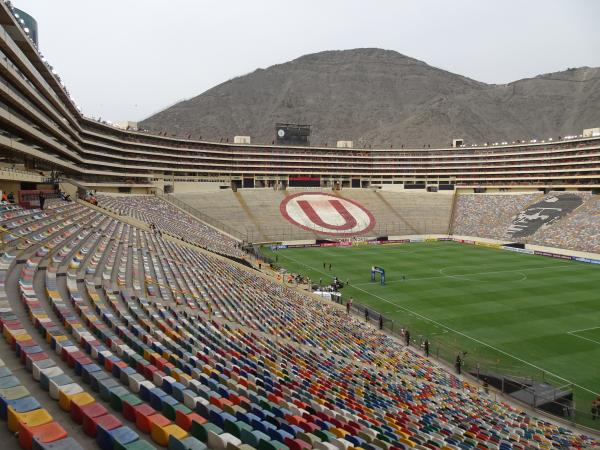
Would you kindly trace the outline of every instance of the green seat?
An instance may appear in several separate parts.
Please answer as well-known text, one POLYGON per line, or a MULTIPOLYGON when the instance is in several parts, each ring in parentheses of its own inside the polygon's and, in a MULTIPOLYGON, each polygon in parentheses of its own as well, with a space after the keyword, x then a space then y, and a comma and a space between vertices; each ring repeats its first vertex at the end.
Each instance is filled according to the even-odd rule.
POLYGON ((257 449, 260 439, 261 440, 269 441, 269 436, 262 432, 257 430, 253 431, 242 427, 241 432, 241 437, 242 443, 247 444, 257 449))
POLYGON ((234 422, 230 420, 226 419, 224 423, 224 428, 223 426, 224 431, 229 433, 236 437, 241 439, 241 429, 239 425, 239 422, 234 422))
POLYGON ((132 443, 128 444, 123 447, 121 447, 125 450, 156 450, 156 447, 148 442, 143 440, 139 440, 132 443))
POLYGON ((177 439, 174 435, 170 435, 168 442, 168 450, 206 450, 207 448, 205 444, 193 436, 189 436, 183 439, 177 439))
POLYGON ((392 446, 389 442, 387 442, 382 439, 376 439, 373 441, 373 445, 374 445, 385 450, 392 446))
POLYGON ((193 411, 182 403, 178 403, 174 405, 169 404, 164 402, 162 410, 162 414, 170 420, 175 421, 176 419, 176 411, 182 411, 186 415, 190 414, 193 411))
POLYGON ((284 444, 278 441, 274 440, 270 440, 260 439, 257 448, 257 450, 288 450, 289 448, 284 444))
POLYGON ((336 436, 326 430, 316 430, 313 434, 322 440, 320 441, 327 442, 331 442, 334 438, 335 440, 336 436))
POLYGON ((219 427, 213 423, 209 423, 201 424, 195 421, 192 421, 192 425, 190 429, 190 433, 191 435, 204 443, 208 442, 208 431, 212 431, 216 434, 222 434, 223 430, 219 427))
POLYGON ((122 412, 123 407, 122 403, 124 398, 131 395, 130 391, 125 388, 120 386, 110 389, 110 404, 113 409, 117 411, 122 412))
POLYGON ((311 445, 312 448, 316 444, 314 443, 322 441, 316 435, 311 433, 299 432, 296 437, 311 445))

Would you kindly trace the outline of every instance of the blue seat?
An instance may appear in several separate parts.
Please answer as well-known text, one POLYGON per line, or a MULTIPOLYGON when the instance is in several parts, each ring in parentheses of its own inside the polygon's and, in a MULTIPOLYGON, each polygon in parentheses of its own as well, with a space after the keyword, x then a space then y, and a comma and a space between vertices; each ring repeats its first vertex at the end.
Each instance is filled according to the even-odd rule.
POLYGON ((214 407, 211 410, 210 406, 214 405, 209 405, 208 412, 209 410, 209 415, 208 419, 216 425, 220 427, 221 428, 223 428, 225 419, 222 412, 219 411, 214 407))
POLYGON ((0 379, 0 389, 6 389, 14 387, 21 385, 20 381, 14 376, 10 375, 9 376, 5 376, 1 378, 0 379))
POLYGON ((105 378, 107 379, 100 380, 98 384, 99 384, 100 397, 105 401, 110 401, 111 389, 122 386, 117 381, 111 378, 105 378))
POLYGON ((273 440, 280 441, 278 442, 285 443, 286 438, 292 439, 295 437, 294 436, 287 432, 281 429, 270 429, 268 433, 269 437, 273 440))
POLYGON ((107 373, 102 370, 100 371, 90 372, 89 375, 89 383, 91 387, 94 391, 99 392, 100 388, 99 385, 100 381, 110 378, 110 374, 107 373))
POLYGON ((74 439, 70 437, 66 437, 66 438, 49 443, 40 443, 35 437, 33 440, 32 450, 83 450, 83 447, 74 439))
POLYGON ((139 440, 139 435, 127 426, 123 426, 110 430, 105 429, 101 426, 97 426, 97 434, 96 441, 99 447, 103 450, 112 450, 116 448, 122 448, 129 444, 139 440))

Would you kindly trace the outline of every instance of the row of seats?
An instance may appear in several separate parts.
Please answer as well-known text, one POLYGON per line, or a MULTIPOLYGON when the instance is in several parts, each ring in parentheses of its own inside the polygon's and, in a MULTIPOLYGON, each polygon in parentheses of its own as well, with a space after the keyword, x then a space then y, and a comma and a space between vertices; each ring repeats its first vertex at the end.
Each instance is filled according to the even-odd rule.
MULTIPOLYGON (((505 404, 494 402, 473 387, 406 349, 399 343, 340 312, 335 305, 323 304, 239 268, 81 206, 71 206, 73 215, 66 215, 61 204, 41 218, 50 228, 60 214, 63 225, 39 240, 27 239, 32 244, 3 257, 0 274, 8 275, 19 259, 25 261, 20 272, 20 289, 36 297, 45 326, 69 371, 68 376, 95 400, 88 407, 75 398, 77 389, 57 395, 73 420, 95 436, 101 448, 143 448, 154 445, 176 448, 261 448, 384 449, 407 448, 521 448, 582 447, 595 445, 593 440, 532 417, 505 404), (41 296, 33 280, 41 275, 45 293, 41 296)), ((57 388, 62 379, 51 377, 57 388)))
POLYGON ((206 249, 222 254, 241 258, 243 254, 237 241, 200 222, 173 205, 157 197, 151 196, 121 196, 115 197, 98 194, 97 199, 99 205, 121 215, 128 215, 145 223, 155 225, 158 230, 172 234, 190 241, 206 249))

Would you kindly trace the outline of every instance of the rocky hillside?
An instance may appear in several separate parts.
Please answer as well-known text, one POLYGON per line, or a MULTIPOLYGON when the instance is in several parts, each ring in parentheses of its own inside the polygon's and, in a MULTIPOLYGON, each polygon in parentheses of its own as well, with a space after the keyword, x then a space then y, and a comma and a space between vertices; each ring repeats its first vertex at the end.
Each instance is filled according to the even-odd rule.
POLYGON ((141 127, 171 134, 214 140, 228 138, 231 142, 233 135, 250 135, 255 143, 271 143, 275 136, 274 123, 279 122, 305 123, 313 125, 311 144, 333 146, 337 140, 354 140, 355 146, 396 147, 448 146, 453 137, 462 137, 469 143, 477 143, 548 137, 578 133, 584 128, 600 127, 600 68, 578 68, 521 80, 505 85, 490 85, 439 69, 393 51, 377 49, 357 49, 344 51, 329 51, 303 56, 293 61, 263 69, 225 82, 189 100, 181 102, 143 121, 141 127))

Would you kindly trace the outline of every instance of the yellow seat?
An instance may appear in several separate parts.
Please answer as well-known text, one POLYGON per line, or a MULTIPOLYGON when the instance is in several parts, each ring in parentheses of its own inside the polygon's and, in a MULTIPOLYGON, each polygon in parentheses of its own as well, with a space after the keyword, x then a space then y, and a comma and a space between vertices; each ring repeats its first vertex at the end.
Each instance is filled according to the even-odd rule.
POLYGON ((401 438, 400 441, 401 442, 406 445, 412 447, 414 447, 416 444, 412 441, 406 438, 401 438))
POLYGON ((73 383, 68 385, 59 387, 59 407, 65 411, 70 411, 72 398, 76 395, 83 393, 83 389, 77 383, 73 383))
POLYGON ((53 421, 52 416, 44 409, 37 409, 32 411, 21 413, 16 412, 11 406, 8 406, 8 427, 11 432, 14 432, 18 431, 18 424, 20 423, 28 427, 32 427, 46 424, 53 421))
POLYGON ((15 335, 14 337, 16 341, 25 341, 31 339, 32 339, 31 335, 30 335, 26 333, 24 334, 15 335))
POLYGON ((72 395, 71 400, 71 404, 74 404, 80 407, 93 403, 97 400, 91 395, 85 392, 82 392, 72 395))
POLYGON ((168 425, 164 427, 154 423, 153 422, 151 430, 151 436, 154 442, 162 446, 167 446, 169 438, 172 434, 176 438, 180 440, 185 438, 188 434, 187 432, 177 425, 173 424, 168 425))
POLYGON ((340 438, 344 438, 345 435, 348 434, 345 430, 335 427, 332 428, 328 431, 332 433, 337 437, 340 438))

